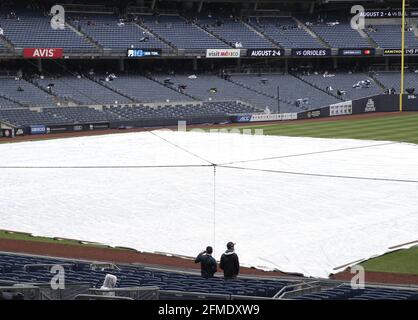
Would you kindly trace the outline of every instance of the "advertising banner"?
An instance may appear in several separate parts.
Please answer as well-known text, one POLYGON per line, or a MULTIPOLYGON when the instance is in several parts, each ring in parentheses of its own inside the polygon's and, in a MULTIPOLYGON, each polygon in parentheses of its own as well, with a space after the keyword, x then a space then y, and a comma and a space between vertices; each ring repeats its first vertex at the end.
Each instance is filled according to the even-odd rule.
POLYGON ((136 58, 154 57, 158 57, 162 55, 162 50, 160 49, 128 49, 127 52, 127 57, 136 58))
POLYGON ((281 57, 285 55, 285 50, 281 49, 248 49, 247 52, 247 57, 261 58, 272 57, 281 57))
POLYGON ((361 48, 342 48, 338 50, 340 56, 374 56, 375 54, 375 49, 371 48, 367 49, 361 48))
POLYGON ((297 118, 297 113, 280 113, 278 114, 253 114, 250 120, 250 122, 269 121, 289 120, 296 120, 297 118))
POLYGON ((329 117, 330 115, 330 107, 328 106, 329 107, 325 107, 307 111, 305 111, 298 113, 297 118, 300 119, 312 119, 316 118, 329 117))
POLYGON ((240 58, 241 49, 207 49, 206 52, 206 58, 240 58))
POLYGON ((234 122, 250 122, 252 116, 250 115, 239 115, 241 116, 237 116, 234 118, 234 122))
POLYGON ((331 56, 331 49, 292 49, 291 51, 291 55, 293 56, 300 57, 318 57, 331 56))
MULTIPOLYGON (((391 9, 389 10, 368 10, 360 13, 360 16, 367 18, 375 19, 384 18, 401 18, 402 16, 402 11, 401 9, 395 10, 397 9, 391 9)), ((407 11, 406 16, 409 16, 409 14, 407 11)))
MULTIPOLYGON (((384 49, 383 51, 383 55, 387 56, 394 55, 401 55, 402 51, 401 49, 384 49)), ((405 55, 418 55, 418 48, 414 48, 416 49, 405 49, 405 55)))
POLYGON ((376 112, 377 111, 376 106, 376 102, 374 98, 372 97, 368 99, 367 100, 364 110, 365 113, 374 112, 376 112))
POLYGON ((348 115, 352 114, 352 101, 347 101, 345 102, 338 103, 336 104, 330 105, 330 117, 344 115, 348 115))
POLYGON ((63 49, 61 48, 24 48, 23 51, 23 57, 26 58, 31 58, 50 59, 61 59, 63 56, 63 49))
POLYGON ((30 134, 45 134, 47 133, 47 129, 46 126, 42 125, 31 125, 30 128, 30 134))
POLYGON ((254 122, 273 121, 294 120, 296 120, 298 116, 297 113, 281 113, 277 114, 262 114, 244 115, 234 116, 232 119, 233 122, 254 122))

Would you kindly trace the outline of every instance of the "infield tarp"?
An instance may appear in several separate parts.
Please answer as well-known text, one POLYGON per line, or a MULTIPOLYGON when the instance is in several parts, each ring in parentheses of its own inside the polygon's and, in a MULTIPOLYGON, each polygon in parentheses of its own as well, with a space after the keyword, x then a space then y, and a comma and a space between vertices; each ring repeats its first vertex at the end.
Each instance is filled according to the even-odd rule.
POLYGON ((71 238, 133 248, 144 251, 155 251, 194 256, 209 244, 215 247, 215 256, 218 260, 228 241, 237 242, 236 249, 243 265, 301 273, 312 276, 326 276, 336 272, 335 267, 387 252, 389 247, 417 240, 418 228, 418 145, 401 143, 339 139, 325 139, 210 133, 156 131, 61 139, 0 145, 0 153, 9 155, 0 159, 1 172, 0 181, 5 187, 0 195, 0 229, 22 231, 44 236, 71 238), (219 164, 215 173, 212 163, 219 164))

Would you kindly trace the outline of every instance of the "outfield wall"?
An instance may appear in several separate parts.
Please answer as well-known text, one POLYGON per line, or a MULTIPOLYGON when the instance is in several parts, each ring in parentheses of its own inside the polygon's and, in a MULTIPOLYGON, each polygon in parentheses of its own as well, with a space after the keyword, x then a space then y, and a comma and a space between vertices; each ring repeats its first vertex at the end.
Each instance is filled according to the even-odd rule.
MULTIPOLYGON (((232 122, 246 122, 269 121, 294 120, 311 119, 329 117, 336 117, 346 115, 380 112, 399 112, 399 94, 394 95, 377 95, 350 101, 345 101, 320 108, 310 110, 297 113, 271 114, 243 115, 231 117, 232 122)), ((418 95, 405 94, 403 98, 403 111, 418 111, 418 95)))
MULTIPOLYGON (((342 115, 361 114, 365 113, 384 112, 399 112, 399 95, 395 94, 396 95, 377 95, 350 101, 346 101, 321 108, 298 113, 297 119, 304 119, 328 117, 336 117, 342 115)), ((403 111, 418 111, 418 95, 405 94, 403 98, 403 111)))
POLYGON ((129 120, 113 121, 109 123, 109 128, 114 129, 132 127, 156 127, 177 126, 179 121, 185 121, 187 125, 206 124, 204 123, 213 124, 217 124, 231 121, 229 116, 215 116, 205 117, 193 117, 181 119, 182 118, 160 119, 149 119, 133 120, 129 120))

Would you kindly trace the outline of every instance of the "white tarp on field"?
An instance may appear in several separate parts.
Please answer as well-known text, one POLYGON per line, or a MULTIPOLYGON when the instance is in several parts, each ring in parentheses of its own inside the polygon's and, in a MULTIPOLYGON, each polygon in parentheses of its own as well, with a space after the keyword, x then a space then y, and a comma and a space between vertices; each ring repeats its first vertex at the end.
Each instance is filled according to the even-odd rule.
POLYGON ((336 267, 388 251, 389 247, 417 240, 418 236, 418 146, 413 144, 371 141, 240 135, 220 133, 195 133, 155 131, 151 132, 120 134, 0 145, 0 229, 30 232, 37 235, 73 238, 135 248, 144 251, 156 251, 193 256, 208 245, 214 245, 218 260, 228 241, 234 241, 242 264, 271 269, 302 273, 313 276, 328 276, 336 267), (212 163, 219 164, 214 175, 212 163))

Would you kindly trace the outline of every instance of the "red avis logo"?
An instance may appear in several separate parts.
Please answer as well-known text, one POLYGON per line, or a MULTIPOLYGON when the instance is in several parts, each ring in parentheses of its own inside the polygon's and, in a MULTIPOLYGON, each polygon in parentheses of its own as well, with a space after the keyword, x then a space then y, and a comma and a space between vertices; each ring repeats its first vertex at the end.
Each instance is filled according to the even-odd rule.
POLYGON ((26 48, 23 50, 23 54, 24 58, 46 58, 59 59, 63 57, 63 49, 61 48, 26 48))

